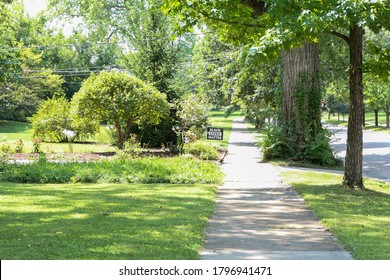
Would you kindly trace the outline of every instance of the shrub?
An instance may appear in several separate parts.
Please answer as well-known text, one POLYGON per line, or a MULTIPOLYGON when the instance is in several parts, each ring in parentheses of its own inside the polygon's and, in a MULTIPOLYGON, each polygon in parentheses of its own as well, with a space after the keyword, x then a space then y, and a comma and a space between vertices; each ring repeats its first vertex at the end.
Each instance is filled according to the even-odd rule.
POLYGON ((135 77, 123 72, 102 72, 97 75, 92 75, 84 81, 81 88, 72 98, 72 114, 79 125, 84 124, 85 120, 92 119, 99 121, 107 121, 115 127, 118 145, 121 149, 125 141, 129 138, 131 130, 135 125, 159 124, 161 120, 168 116, 170 107, 166 99, 166 95, 160 92, 152 86, 135 77))
POLYGON ((280 159, 284 159, 296 161, 302 161, 304 162, 322 165, 328 165, 330 166, 339 164, 334 155, 330 146, 330 132, 326 130, 321 130, 314 135, 306 135, 305 140, 300 147, 300 151, 296 150, 296 142, 293 137, 286 127, 281 127, 271 126, 264 130, 265 132, 265 136, 261 144, 260 144, 263 150, 263 160, 280 159))
POLYGON ((204 137, 205 132, 207 127, 207 120, 211 107, 209 104, 208 100, 205 96, 192 94, 183 97, 175 102, 174 106, 177 111, 178 122, 174 129, 174 130, 178 136, 178 144, 181 151, 183 148, 185 143, 198 140, 204 137))
POLYGON ((0 147, 0 152, 4 154, 8 154, 12 153, 12 149, 10 145, 8 144, 2 144, 0 147))
POLYGON ((138 140, 136 135, 132 134, 129 138, 124 144, 122 149, 118 149, 116 155, 118 159, 125 160, 129 158, 134 158, 139 156, 142 152, 141 144, 138 140))
POLYGON ((71 116, 70 103, 63 97, 54 97, 56 98, 49 99, 41 103, 36 114, 30 118, 34 131, 34 137, 49 141, 64 142, 72 142, 77 138, 90 135, 94 133, 95 129, 99 124, 91 118, 89 119, 83 119, 82 126, 79 122, 75 122, 71 116))
POLYGON ((32 140, 33 144, 33 148, 32 152, 35 153, 41 153, 41 146, 42 140, 38 138, 33 138, 32 140))
POLYGON ((18 153, 23 153, 24 148, 24 144, 22 140, 20 139, 16 141, 15 152, 18 153))
POLYGON ((190 154, 200 158, 200 159, 207 160, 214 160, 218 159, 218 152, 217 148, 208 142, 200 140, 192 143, 188 143, 184 145, 184 152, 188 154, 190 154))

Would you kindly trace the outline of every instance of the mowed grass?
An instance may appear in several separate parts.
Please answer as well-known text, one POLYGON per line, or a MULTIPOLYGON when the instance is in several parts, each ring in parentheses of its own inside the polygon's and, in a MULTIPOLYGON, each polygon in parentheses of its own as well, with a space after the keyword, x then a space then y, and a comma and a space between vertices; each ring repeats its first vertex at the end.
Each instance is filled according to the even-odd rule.
MULTIPOLYGON (((381 110, 378 115, 378 127, 375 127, 375 116, 374 112, 368 111, 366 111, 365 118, 365 129, 367 129, 377 131, 381 131, 385 132, 390 133, 390 129, 386 128, 386 117, 385 113, 381 110)), ((344 116, 344 121, 341 115, 340 116, 340 120, 338 120, 337 113, 334 117, 332 114, 329 120, 328 117, 328 113, 323 113, 322 116, 322 120, 325 122, 335 125, 348 126, 348 115, 344 116)))
POLYGON ((199 252, 202 246, 206 223, 213 210, 216 187, 209 185, 129 184, 67 184, 49 185, 0 183, 0 259, 122 259, 131 260, 154 259, 158 260, 169 259, 199 259, 199 252))
POLYGON ((10 121, 0 121, 0 141, 16 141, 20 139, 23 141, 31 141, 31 139, 33 131, 31 124, 22 122, 10 121))
POLYGON ((365 185, 367 189, 363 191, 358 191, 347 189, 341 187, 342 176, 327 173, 309 172, 286 172, 282 174, 287 180, 303 197, 308 206, 313 209, 317 216, 321 219, 321 223, 333 233, 340 241, 343 245, 345 249, 351 253, 354 259, 369 259, 373 260, 378 259, 390 260, 390 186, 384 183, 372 180, 365 180, 365 185))
MULTIPOLYGON (((31 124, 29 123, 10 121, 0 121, 0 145, 9 145, 13 150, 16 146, 16 142, 20 139, 24 142, 24 150, 23 152, 27 153, 32 152, 33 148, 33 144, 32 140, 33 134, 33 130, 31 124)), ((47 153, 66 153, 73 152, 77 153, 86 152, 114 152, 116 148, 111 145, 104 143, 99 144, 95 139, 86 139, 91 142, 81 143, 75 143, 71 144, 65 143, 41 143, 41 151, 47 153)))
POLYGON ((209 116, 208 123, 213 127, 219 128, 223 128, 224 129, 224 133, 223 140, 208 140, 212 143, 218 146, 225 147, 227 147, 232 129, 233 120, 237 118, 243 118, 243 114, 239 111, 234 112, 227 117, 225 117, 225 113, 222 111, 212 111, 209 116))

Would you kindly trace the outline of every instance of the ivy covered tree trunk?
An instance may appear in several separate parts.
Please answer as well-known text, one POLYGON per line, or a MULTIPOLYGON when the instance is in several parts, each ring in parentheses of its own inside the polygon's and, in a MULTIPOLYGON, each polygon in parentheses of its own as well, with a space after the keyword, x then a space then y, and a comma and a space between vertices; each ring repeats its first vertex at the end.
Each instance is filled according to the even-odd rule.
POLYGON ((312 43, 303 42, 302 47, 293 49, 283 54, 283 118, 283 122, 289 131, 292 138, 292 142, 295 143, 295 151, 299 153, 302 151, 302 146, 305 142, 305 137, 310 134, 315 135, 321 128, 321 120, 320 105, 321 99, 319 77, 319 55, 317 45, 312 43))
POLYGON ((362 170, 363 157, 362 153, 363 145, 363 115, 364 111, 363 100, 362 65, 363 28, 355 24, 350 30, 349 42, 350 56, 350 106, 348 123, 347 148, 345 162, 345 169, 343 181, 343 187, 364 189, 363 181, 362 170))

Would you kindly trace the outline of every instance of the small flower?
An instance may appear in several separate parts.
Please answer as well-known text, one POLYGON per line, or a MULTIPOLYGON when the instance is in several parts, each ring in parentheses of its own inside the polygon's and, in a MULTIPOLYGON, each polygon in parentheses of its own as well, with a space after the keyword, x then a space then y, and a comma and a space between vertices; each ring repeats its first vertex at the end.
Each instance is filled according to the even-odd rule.
POLYGON ((65 129, 62 131, 64 134, 68 139, 71 138, 75 137, 76 133, 75 132, 70 130, 65 129))

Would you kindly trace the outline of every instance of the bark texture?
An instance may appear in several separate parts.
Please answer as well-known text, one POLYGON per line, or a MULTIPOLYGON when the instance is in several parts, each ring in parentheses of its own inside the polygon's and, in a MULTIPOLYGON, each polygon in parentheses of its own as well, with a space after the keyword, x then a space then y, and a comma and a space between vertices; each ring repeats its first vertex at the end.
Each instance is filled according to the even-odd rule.
POLYGON ((317 45, 312 43, 303 42, 302 47, 293 49, 283 54, 283 122, 287 124, 291 125, 299 152, 299 147, 302 142, 306 130, 313 126, 313 120, 316 126, 321 127, 320 114, 320 99, 319 92, 320 88, 319 77, 319 55, 317 45), (311 95, 319 95, 313 99, 311 95))
POLYGON ((362 154, 363 142, 363 112, 364 112, 363 97, 362 66, 363 28, 357 25, 352 26, 350 29, 349 45, 350 55, 350 69, 349 73, 350 77, 350 105, 348 125, 347 144, 347 148, 345 162, 345 169, 343 181, 343 187, 364 189, 362 171, 363 158, 362 154))

